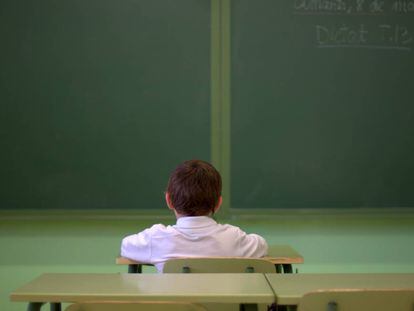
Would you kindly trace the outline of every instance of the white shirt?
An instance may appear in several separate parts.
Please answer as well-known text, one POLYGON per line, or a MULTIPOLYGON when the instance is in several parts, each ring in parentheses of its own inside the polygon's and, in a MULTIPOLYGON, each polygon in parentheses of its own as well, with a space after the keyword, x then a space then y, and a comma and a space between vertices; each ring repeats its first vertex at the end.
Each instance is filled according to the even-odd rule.
POLYGON ((154 264, 159 272, 162 272, 165 261, 172 258, 191 257, 262 257, 267 255, 268 246, 265 240, 260 236, 256 234, 247 234, 238 227, 226 224, 219 224, 211 218, 206 216, 199 216, 195 217, 182 217, 177 219, 176 225, 170 226, 165 226, 161 224, 157 224, 139 233, 128 236, 123 239, 121 247, 121 256, 144 263, 154 264))

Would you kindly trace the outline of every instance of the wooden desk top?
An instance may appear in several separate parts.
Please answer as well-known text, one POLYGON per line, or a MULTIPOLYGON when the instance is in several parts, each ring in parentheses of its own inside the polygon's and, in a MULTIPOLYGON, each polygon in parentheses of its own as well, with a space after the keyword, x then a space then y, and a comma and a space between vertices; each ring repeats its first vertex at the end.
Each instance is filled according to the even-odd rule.
POLYGON ((240 274, 120 274, 43 274, 27 284, 12 292, 10 296, 11 301, 40 302, 77 302, 110 300, 137 301, 190 301, 196 303, 218 302, 223 303, 265 303, 270 304, 274 302, 275 297, 264 275, 260 274, 253 274, 244 273, 240 274))
MULTIPOLYGON (((274 264, 300 264, 304 262, 303 257, 291 247, 287 245, 277 245, 273 246, 269 246, 269 255, 263 258, 270 261, 274 264)), ((137 264, 147 264, 142 262, 138 262, 124 257, 116 257, 116 264, 122 265, 137 264)))
POLYGON ((297 305, 302 296, 306 293, 318 290, 327 289, 414 289, 414 273, 402 274, 391 274, 382 274, 265 274, 276 295, 276 303, 283 305, 297 305))

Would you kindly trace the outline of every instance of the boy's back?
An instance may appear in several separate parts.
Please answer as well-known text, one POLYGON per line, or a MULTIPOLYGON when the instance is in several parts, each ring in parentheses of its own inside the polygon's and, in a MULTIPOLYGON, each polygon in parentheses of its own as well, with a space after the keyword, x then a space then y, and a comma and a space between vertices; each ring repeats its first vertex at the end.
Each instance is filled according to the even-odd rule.
POLYGON ((237 227, 230 225, 220 225, 210 216, 218 210, 222 202, 221 193, 221 177, 214 167, 205 161, 194 160, 185 162, 176 168, 170 177, 166 194, 166 201, 169 208, 174 211, 178 222, 173 226, 155 225, 139 233, 125 237, 122 242, 121 255, 137 261, 154 264, 160 273, 166 260, 173 258, 188 257, 264 257, 267 253, 267 244, 263 238, 255 234, 247 234, 237 227))
POLYGON ((182 217, 177 220, 177 224, 173 226, 166 226, 158 224, 137 234, 126 237, 122 242, 121 255, 128 258, 142 262, 150 263, 154 264, 159 272, 161 273, 165 262, 171 258, 194 257, 264 257, 267 253, 267 245, 264 239, 258 235, 254 234, 247 234, 237 227, 228 224, 224 225, 219 224, 211 218, 206 216, 196 216, 194 217, 182 217))

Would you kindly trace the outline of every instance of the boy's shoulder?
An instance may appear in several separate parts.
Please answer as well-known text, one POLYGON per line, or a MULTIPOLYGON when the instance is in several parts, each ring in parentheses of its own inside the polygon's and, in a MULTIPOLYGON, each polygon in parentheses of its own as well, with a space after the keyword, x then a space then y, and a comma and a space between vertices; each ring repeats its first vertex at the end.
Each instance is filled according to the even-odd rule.
POLYGON ((243 233, 244 231, 239 227, 238 226, 226 223, 222 224, 218 223, 218 226, 222 228, 223 230, 237 232, 243 233))
POLYGON ((165 230, 170 226, 167 226, 163 224, 159 223, 160 224, 154 224, 150 227, 145 230, 153 231, 164 230, 165 230))
POLYGON ((173 231, 175 231, 173 227, 174 226, 169 225, 159 224, 153 224, 153 225, 145 230, 145 232, 151 234, 155 234, 159 233, 160 234, 165 233, 169 233, 173 231))

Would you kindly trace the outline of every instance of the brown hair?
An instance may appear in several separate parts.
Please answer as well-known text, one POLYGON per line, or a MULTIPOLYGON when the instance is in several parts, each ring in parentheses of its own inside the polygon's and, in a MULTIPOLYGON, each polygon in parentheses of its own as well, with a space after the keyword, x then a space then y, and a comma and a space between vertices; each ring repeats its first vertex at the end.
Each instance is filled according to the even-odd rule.
POLYGON ((167 191, 169 195, 171 203, 176 211, 182 215, 191 216, 202 216, 210 214, 218 204, 221 193, 222 183, 220 174, 212 165, 204 161, 198 160, 188 160, 177 166, 170 176, 167 187, 167 191))

